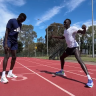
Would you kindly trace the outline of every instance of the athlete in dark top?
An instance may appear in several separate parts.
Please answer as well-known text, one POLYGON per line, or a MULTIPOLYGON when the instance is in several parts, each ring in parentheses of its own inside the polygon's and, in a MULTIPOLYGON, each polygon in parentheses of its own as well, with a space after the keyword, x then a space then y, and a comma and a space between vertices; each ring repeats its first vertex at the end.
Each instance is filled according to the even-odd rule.
POLYGON ((12 77, 17 78, 17 76, 12 73, 14 65, 15 65, 16 57, 16 51, 18 48, 18 42, 17 44, 18 35, 21 29, 22 23, 23 22, 26 20, 26 15, 23 13, 22 13, 17 17, 19 18, 14 19, 10 19, 7 24, 6 27, 5 37, 3 43, 4 50, 5 54, 3 62, 3 70, 1 78, 1 82, 5 83, 9 82, 8 81, 5 75, 7 64, 10 54, 12 55, 11 63, 10 70, 8 73, 7 77, 12 78, 12 77))

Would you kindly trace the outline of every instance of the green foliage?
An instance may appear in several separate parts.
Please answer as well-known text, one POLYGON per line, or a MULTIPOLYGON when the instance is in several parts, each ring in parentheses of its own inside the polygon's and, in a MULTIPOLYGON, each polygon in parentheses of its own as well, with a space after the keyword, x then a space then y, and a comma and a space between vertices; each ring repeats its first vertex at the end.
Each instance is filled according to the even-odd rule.
POLYGON ((18 48, 17 53, 19 53, 23 51, 23 43, 20 41, 18 41, 18 48))
POLYGON ((26 50, 27 50, 29 45, 33 43, 34 43, 34 40, 37 36, 37 34, 34 30, 33 32, 34 27, 31 25, 23 25, 21 31, 21 33, 19 35, 19 39, 23 44, 26 50))
MULTIPOLYGON (((64 32, 64 29, 63 24, 57 23, 51 23, 53 24, 49 25, 48 30, 48 39, 49 49, 50 47, 54 47, 59 43, 63 41, 58 39, 54 39, 53 40, 52 35, 55 36, 62 36, 64 32)), ((46 35, 45 37, 46 41, 47 42, 47 33, 46 35)), ((47 32, 47 28, 46 30, 46 34, 47 32)))
POLYGON ((18 38, 19 36, 18 40, 19 38, 19 42, 20 40, 23 44, 23 53, 29 55, 29 53, 33 54, 35 45, 34 43, 34 39, 37 38, 37 34, 34 30, 34 27, 31 25, 23 25, 21 29, 21 33, 20 31, 18 38))
POLYGON ((44 43, 45 41, 43 37, 42 39, 42 35, 41 37, 37 39, 37 43, 41 42, 44 43))
POLYGON ((46 44, 43 42, 45 42, 44 38, 41 37, 37 39, 37 44, 36 42, 37 50, 35 51, 39 52, 46 53, 46 44))

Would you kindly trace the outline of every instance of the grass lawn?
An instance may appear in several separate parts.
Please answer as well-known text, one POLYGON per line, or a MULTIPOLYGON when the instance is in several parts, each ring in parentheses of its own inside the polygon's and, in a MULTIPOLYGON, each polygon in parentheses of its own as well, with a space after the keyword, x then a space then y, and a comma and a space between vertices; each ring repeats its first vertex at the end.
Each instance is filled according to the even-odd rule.
MULTIPOLYGON (((82 60, 86 62, 96 62, 96 57, 92 58, 93 57, 81 57, 82 60)), ((78 61, 74 58, 76 57, 68 57, 64 60, 69 60, 78 61)), ((48 59, 50 58, 46 56, 44 57, 35 57, 38 58, 44 59, 48 59)))

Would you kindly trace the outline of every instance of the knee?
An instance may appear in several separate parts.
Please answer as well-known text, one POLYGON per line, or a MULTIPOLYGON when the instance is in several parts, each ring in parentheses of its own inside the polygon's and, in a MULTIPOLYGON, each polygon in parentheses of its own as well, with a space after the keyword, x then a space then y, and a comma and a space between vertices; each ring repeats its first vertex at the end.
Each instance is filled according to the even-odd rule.
POLYGON ((8 57, 3 58, 7 60, 10 58, 8 57))
POLYGON ((16 56, 12 56, 12 60, 16 60, 16 56))
POLYGON ((10 56, 9 55, 5 55, 5 57, 4 58, 8 60, 10 56))

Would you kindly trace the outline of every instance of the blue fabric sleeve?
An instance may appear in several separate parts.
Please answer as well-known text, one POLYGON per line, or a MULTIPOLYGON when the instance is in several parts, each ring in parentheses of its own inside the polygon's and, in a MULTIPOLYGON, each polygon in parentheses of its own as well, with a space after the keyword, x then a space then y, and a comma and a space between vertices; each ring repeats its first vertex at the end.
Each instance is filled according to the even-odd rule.
POLYGON ((7 28, 11 29, 12 25, 12 23, 11 19, 10 19, 7 24, 6 27, 7 28))

